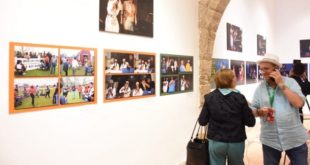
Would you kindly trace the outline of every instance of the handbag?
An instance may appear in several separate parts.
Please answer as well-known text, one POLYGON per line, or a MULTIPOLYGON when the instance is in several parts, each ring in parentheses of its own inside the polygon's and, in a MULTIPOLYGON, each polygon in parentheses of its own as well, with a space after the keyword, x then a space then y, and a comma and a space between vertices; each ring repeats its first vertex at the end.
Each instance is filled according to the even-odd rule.
POLYGON ((199 120, 197 120, 194 128, 192 134, 191 138, 188 143, 187 146, 187 152, 186 165, 209 165, 209 155, 208 144, 208 140, 206 137, 207 127, 205 126, 201 126, 199 125, 196 135, 196 136, 193 140, 193 136, 195 132, 198 121, 199 120), (199 138, 199 133, 203 133, 203 137, 201 138, 199 138))

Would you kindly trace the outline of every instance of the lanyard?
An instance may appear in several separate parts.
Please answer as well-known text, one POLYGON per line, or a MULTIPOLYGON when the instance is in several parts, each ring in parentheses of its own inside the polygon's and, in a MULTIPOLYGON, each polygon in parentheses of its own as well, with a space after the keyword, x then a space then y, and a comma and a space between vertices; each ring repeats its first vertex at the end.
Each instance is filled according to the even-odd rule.
POLYGON ((270 106, 272 107, 274 100, 275 93, 276 89, 272 89, 272 91, 270 91, 268 86, 266 86, 268 94, 270 106))

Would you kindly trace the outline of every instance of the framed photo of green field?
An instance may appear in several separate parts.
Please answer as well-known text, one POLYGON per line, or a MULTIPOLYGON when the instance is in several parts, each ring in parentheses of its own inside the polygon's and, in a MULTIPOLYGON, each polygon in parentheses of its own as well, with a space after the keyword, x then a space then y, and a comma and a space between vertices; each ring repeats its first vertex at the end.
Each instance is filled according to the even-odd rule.
POLYGON ((176 55, 166 54, 161 54, 160 59, 160 64, 161 90, 160 94, 163 95, 167 95, 179 93, 189 92, 193 91, 193 57, 191 56, 176 55))
POLYGON ((133 51, 111 50, 105 50, 104 53, 105 58, 104 69, 104 80, 105 84, 104 89, 104 102, 127 100, 155 96, 156 87, 155 82, 156 73, 155 64, 155 53, 137 52, 133 51))
POLYGON ((84 104, 93 104, 97 102, 96 95, 96 58, 97 50, 93 48, 62 46, 24 43, 10 42, 10 47, 9 90, 9 112, 10 114, 14 113, 27 112, 50 109, 56 109, 71 106, 78 106, 84 104))

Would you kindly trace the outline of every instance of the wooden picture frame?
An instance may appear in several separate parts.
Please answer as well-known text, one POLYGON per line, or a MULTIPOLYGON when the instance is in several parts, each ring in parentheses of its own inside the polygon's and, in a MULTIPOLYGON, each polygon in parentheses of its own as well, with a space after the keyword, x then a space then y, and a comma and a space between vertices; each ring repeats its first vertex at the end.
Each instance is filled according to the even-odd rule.
POLYGON ((104 52, 104 60, 105 58, 104 67, 104 83, 105 81, 104 89, 104 102, 127 100, 156 96, 156 73, 155 62, 156 58, 155 53, 151 53, 132 51, 106 49, 104 52))
POLYGON ((26 43, 10 42, 10 54, 9 77, 9 112, 10 114, 51 109, 57 109, 65 107, 93 104, 97 103, 97 90, 96 86, 97 82, 96 74, 97 66, 97 50, 93 48, 62 46, 26 43), (69 74, 62 74, 66 69, 69 74), (66 92, 68 93, 64 94, 64 88, 66 88, 66 92), (89 87, 88 91, 84 90, 89 87), (73 81, 68 82, 72 79, 73 81))
POLYGON ((194 69, 193 60, 193 56, 174 55, 172 54, 161 54, 160 57, 160 78, 161 76, 160 83, 160 94, 161 96, 166 95, 168 95, 180 93, 192 92, 194 88, 193 75, 193 67, 194 69))

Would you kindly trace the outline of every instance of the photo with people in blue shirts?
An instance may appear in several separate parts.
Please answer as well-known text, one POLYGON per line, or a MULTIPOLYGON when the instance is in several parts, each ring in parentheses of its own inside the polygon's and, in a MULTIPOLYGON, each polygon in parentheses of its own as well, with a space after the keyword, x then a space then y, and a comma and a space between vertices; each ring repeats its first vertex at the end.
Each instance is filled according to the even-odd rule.
POLYGON ((221 69, 225 69, 229 68, 229 60, 227 59, 212 58, 212 62, 211 73, 210 83, 211 89, 215 89, 216 85, 215 87, 215 84, 214 80, 216 72, 221 69))

